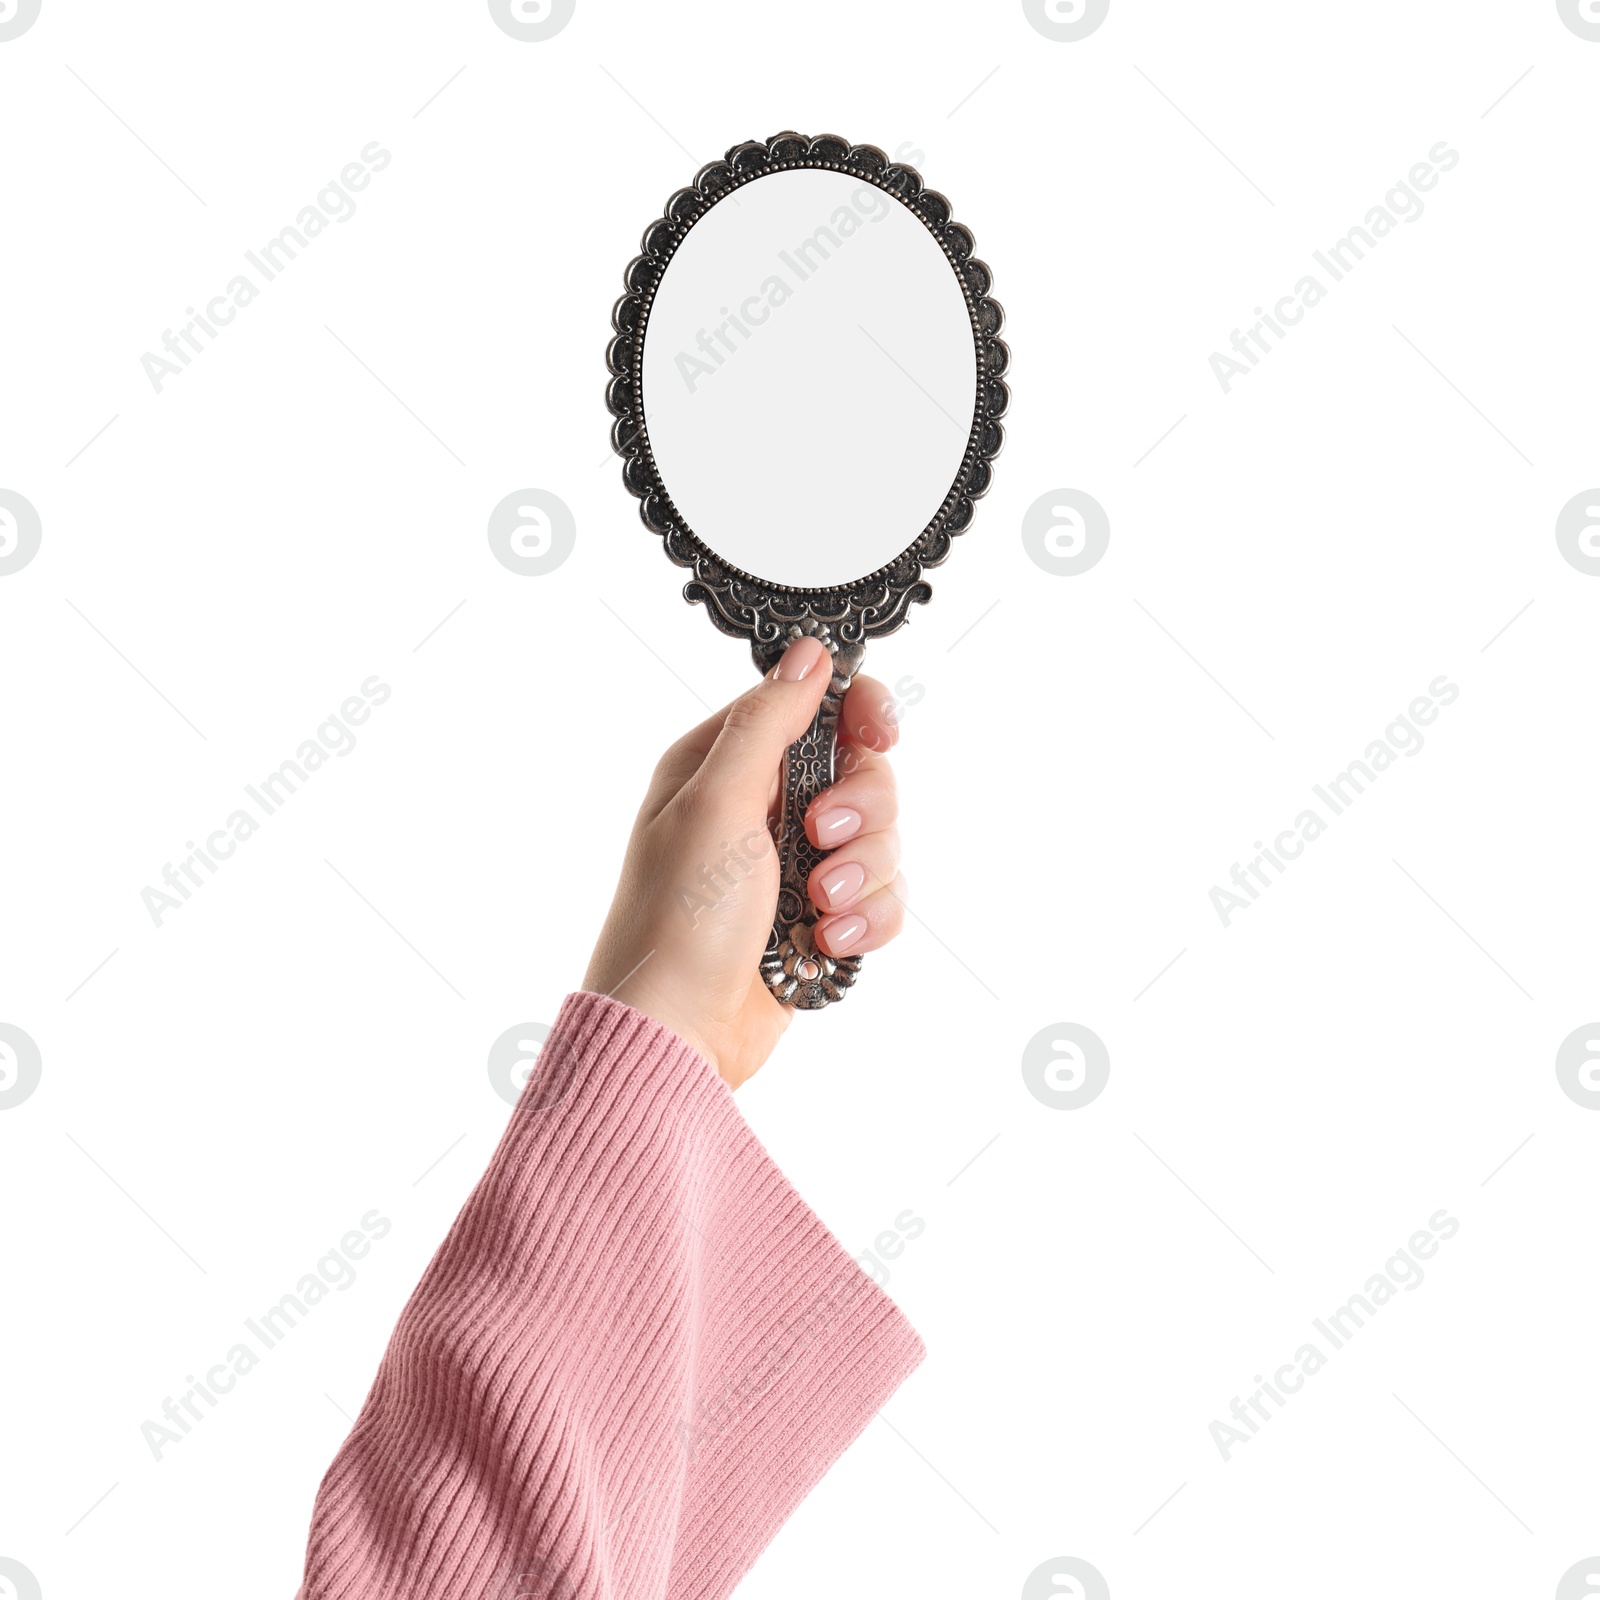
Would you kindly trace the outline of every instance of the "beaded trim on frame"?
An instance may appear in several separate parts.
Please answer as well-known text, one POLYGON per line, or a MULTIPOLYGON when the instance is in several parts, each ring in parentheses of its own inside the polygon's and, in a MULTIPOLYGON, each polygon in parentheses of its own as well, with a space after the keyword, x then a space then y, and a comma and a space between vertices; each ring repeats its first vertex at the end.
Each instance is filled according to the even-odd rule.
POLYGON ((764 142, 743 142, 700 170, 691 186, 675 192, 643 236, 642 250, 624 274, 627 291, 616 303, 607 358, 613 447, 623 459, 623 483, 640 501, 641 518, 661 538, 671 561, 694 572, 683 592, 688 600, 705 605, 714 624, 725 633, 748 639, 759 667, 769 667, 796 626, 823 625, 840 645, 853 645, 892 632, 905 622, 911 604, 927 602, 932 590, 922 573, 947 559, 953 538, 967 530, 974 516, 974 504, 991 486, 993 460, 1001 449, 1009 392, 1003 378, 1009 363, 1001 305, 990 296, 993 275, 974 253, 973 234, 953 219, 947 198, 925 187, 915 168, 890 161, 882 150, 827 134, 812 138, 785 131, 764 142), (709 209, 743 185, 779 171, 809 167, 844 172, 889 193, 918 217, 946 253, 966 299, 977 355, 977 390, 973 425, 957 476, 935 516, 894 561, 859 580, 830 588, 804 589, 774 584, 731 566, 698 539, 678 512, 658 472, 639 403, 641 362, 650 309, 663 273, 689 230, 709 209))

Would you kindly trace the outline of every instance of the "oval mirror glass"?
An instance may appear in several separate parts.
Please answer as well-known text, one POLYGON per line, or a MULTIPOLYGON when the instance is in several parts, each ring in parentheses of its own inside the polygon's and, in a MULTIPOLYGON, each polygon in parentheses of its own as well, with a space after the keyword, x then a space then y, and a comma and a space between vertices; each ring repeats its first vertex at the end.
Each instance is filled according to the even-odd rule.
POLYGON ((663 487, 688 530, 724 561, 763 583, 809 589, 851 584, 889 564, 929 525, 950 493, 969 445, 977 402, 977 359, 970 314, 954 265, 924 223, 889 191, 842 172, 800 169, 776 171, 740 188, 699 217, 670 257, 647 315, 640 372, 640 406, 663 487))

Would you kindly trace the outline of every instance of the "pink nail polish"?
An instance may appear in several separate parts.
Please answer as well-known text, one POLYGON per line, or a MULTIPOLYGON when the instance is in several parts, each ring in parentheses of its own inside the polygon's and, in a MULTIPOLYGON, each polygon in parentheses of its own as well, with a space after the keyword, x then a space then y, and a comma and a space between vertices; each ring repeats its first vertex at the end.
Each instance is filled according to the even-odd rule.
POLYGON ((796 682, 805 679, 826 653, 825 648, 815 639, 808 636, 796 640, 787 648, 776 669, 775 676, 777 681, 796 682))
POLYGON ((852 914, 828 920, 823 926, 829 951, 834 954, 844 954, 864 936, 868 925, 866 919, 860 915, 852 914))
POLYGON ((865 868, 858 863, 850 862, 840 864, 824 873, 818 884, 824 907, 830 909, 849 904, 858 896, 865 883, 865 868))
POLYGON ((831 848, 853 837, 860 829, 862 818, 858 812, 848 807, 835 807, 820 813, 815 820, 815 829, 818 841, 824 848, 831 848))

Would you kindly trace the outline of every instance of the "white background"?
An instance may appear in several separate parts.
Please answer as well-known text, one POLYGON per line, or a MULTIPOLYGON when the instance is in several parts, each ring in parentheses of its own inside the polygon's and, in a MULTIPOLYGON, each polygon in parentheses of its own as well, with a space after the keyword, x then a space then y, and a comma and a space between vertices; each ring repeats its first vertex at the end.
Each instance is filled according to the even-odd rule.
POLYGON ((910 1208, 926 1222, 889 1281, 931 1356, 784 1529, 740 1594, 1013 1596, 1054 1556, 1092 1562, 1115 1596, 1546 1595, 1595 1548, 1595 1113, 1557 1085, 1558 1044, 1596 1017, 1595 644, 1600 582, 1561 558, 1556 514, 1600 477, 1595 445, 1594 108, 1600 53, 1546 4, 1114 5, 1091 38, 1052 42, 1015 5, 668 6, 590 1, 547 43, 514 41, 482 6, 45 4, 36 25, 0 48, 1 483, 39 509, 43 547, 0 586, 5 835, 0 1016, 40 1046, 42 1083, 0 1119, 5 1271, 0 1547, 54 1600, 105 1592, 288 1600, 316 1485, 364 1394, 395 1316, 506 1122, 485 1058, 505 1028, 551 1017, 581 976, 644 781, 661 746, 749 681, 748 655, 685 605, 609 454, 602 356, 622 269, 667 195, 731 143, 797 124, 905 152, 973 230, 1008 314, 1014 401, 994 490, 909 629, 870 651, 869 670, 906 688, 903 828, 917 920, 840 1008, 800 1019, 741 1105, 798 1188, 854 1250, 910 1208), (394 690, 336 758, 158 930, 139 894, 374 673, 394 690), (375 1207, 394 1227, 335 1293, 158 1464, 139 1429, 375 1207), (1258 1436, 1224 1463, 1207 1430, 1442 1207, 1460 1232, 1258 1436), (1443 673, 1460 697, 1259 901, 1224 929, 1207 895, 1443 673), (158 396, 139 360, 375 139, 393 158, 333 225, 158 396), (1460 164, 1228 395, 1207 360, 1443 139, 1460 164), (515 575, 489 549, 489 511, 521 487, 559 495, 577 519, 574 554, 547 576, 515 575), (1094 495, 1112 523, 1107 555, 1080 577, 1042 571, 1021 541, 1026 508, 1060 487, 1094 495), (1110 1049, 1110 1084, 1083 1110, 1051 1110, 1023 1082, 1026 1042, 1062 1021, 1093 1029, 1110 1049))

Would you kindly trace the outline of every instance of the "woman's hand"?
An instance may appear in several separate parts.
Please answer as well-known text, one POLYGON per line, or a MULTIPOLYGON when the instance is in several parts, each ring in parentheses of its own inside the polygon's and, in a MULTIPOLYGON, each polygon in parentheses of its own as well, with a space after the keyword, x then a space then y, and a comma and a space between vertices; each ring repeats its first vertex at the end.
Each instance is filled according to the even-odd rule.
MULTIPOLYGON (((680 739, 659 761, 631 837, 614 901, 583 982, 587 991, 610 994, 670 1027, 704 1055, 733 1089, 762 1066, 791 1018, 791 1010, 774 999, 757 970, 769 936, 778 892, 779 864, 770 829, 784 750, 808 728, 830 679, 830 658, 818 640, 802 636, 761 683, 680 739)), ((810 875, 809 895, 818 909, 817 944, 832 956, 879 949, 899 932, 903 922, 896 793, 886 753, 898 739, 892 698, 883 684, 859 675, 845 696, 834 785, 815 798, 806 816, 806 833, 828 855, 810 875)))

